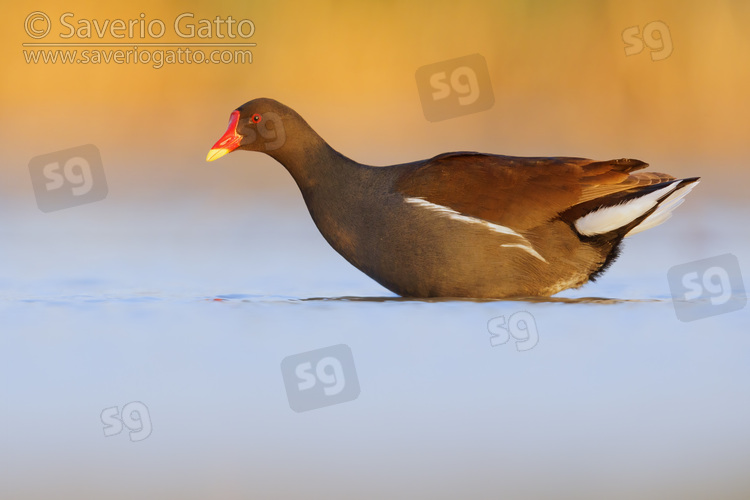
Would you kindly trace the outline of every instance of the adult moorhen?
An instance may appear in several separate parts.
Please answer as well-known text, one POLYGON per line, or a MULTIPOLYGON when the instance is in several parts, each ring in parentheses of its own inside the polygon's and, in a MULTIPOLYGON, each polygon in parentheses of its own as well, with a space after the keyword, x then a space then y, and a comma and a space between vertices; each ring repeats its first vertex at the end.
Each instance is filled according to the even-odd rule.
POLYGON ((491 298, 547 296, 571 287, 578 287, 599 275, 614 261, 623 238, 665 222, 699 178, 678 179, 662 173, 632 173, 648 164, 631 159, 600 161, 568 157, 515 157, 469 152, 446 153, 427 160, 384 167, 362 165, 335 151, 292 109, 272 99, 261 98, 247 102, 231 113, 228 129, 206 156, 210 162, 236 149, 264 152, 284 165, 298 185, 315 224, 328 243, 349 262, 388 289, 402 296, 491 298))

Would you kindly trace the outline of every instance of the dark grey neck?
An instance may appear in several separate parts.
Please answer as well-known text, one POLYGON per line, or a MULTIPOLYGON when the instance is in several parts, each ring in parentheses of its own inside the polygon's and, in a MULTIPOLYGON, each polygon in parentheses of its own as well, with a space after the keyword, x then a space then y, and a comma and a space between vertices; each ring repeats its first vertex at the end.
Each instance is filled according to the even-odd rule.
POLYGON ((370 193, 384 190, 382 184, 388 180, 382 177, 383 170, 358 163, 337 152, 329 145, 300 118, 289 125, 285 121, 286 142, 280 149, 266 152, 286 167, 299 187, 311 216, 322 235, 336 251, 356 266, 361 266, 365 261, 360 254, 370 246, 363 238, 369 233, 361 226, 367 222, 368 214, 375 213, 372 204, 377 202, 370 193))
POLYGON ((366 172, 369 168, 345 156, 334 149, 311 128, 305 121, 301 119, 286 129, 286 143, 278 149, 266 152, 282 164, 290 173, 299 187, 306 199, 312 191, 327 191, 346 188, 345 184, 349 184, 366 172))

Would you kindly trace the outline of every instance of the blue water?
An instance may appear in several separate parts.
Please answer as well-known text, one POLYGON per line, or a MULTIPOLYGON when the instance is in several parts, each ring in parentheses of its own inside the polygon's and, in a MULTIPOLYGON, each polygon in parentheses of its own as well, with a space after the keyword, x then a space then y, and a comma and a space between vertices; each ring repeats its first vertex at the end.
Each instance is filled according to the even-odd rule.
MULTIPOLYGON (((746 208, 693 198, 666 225, 631 238, 618 262, 598 282, 545 301, 427 301, 399 299, 351 267, 322 241, 300 201, 249 200, 229 207, 178 202, 149 206, 120 205, 114 200, 43 214, 33 206, 5 206, 0 232, 0 315, 3 324, 0 339, 0 498, 354 498, 721 498, 750 496, 747 466, 750 461, 750 311, 749 307, 688 322, 678 321, 666 274, 672 266, 727 253, 736 255, 745 277, 750 276, 750 237, 743 224, 746 208), (280 365, 286 357, 342 344, 350 347, 358 391, 346 401, 297 413, 292 410, 280 365), (118 434, 101 412, 119 411, 138 408, 118 434), (518 328, 504 339, 501 324, 518 328)), ((741 307, 746 296, 737 289, 731 302, 741 307)))

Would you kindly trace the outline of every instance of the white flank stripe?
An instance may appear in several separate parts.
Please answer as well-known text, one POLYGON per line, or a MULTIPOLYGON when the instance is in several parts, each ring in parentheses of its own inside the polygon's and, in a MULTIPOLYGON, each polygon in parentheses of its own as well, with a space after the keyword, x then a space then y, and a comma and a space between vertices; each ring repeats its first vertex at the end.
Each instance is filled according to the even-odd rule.
POLYGON ((626 225, 639 217, 655 206, 659 198, 674 190, 678 185, 680 181, 674 181, 673 183, 646 195, 636 198, 624 203, 599 209, 589 213, 576 221, 575 226, 579 233, 586 236, 606 233, 614 230, 626 225))
POLYGON ((445 215, 449 218, 455 220, 480 225, 495 232, 519 238, 525 243, 515 244, 502 244, 503 247, 514 247, 522 249, 530 254, 546 263, 547 261, 533 248, 525 237, 510 228, 496 224, 480 219, 461 214, 452 209, 441 205, 435 204, 421 198, 410 197, 404 200, 410 203, 422 207, 437 213, 445 215))
MULTIPOLYGON (((547 262, 534 248, 529 245, 519 244, 503 244, 500 246, 510 248, 514 247, 522 249, 526 251, 535 257, 541 260, 546 263, 547 262)), ((524 237, 525 242, 526 241, 524 237)))

